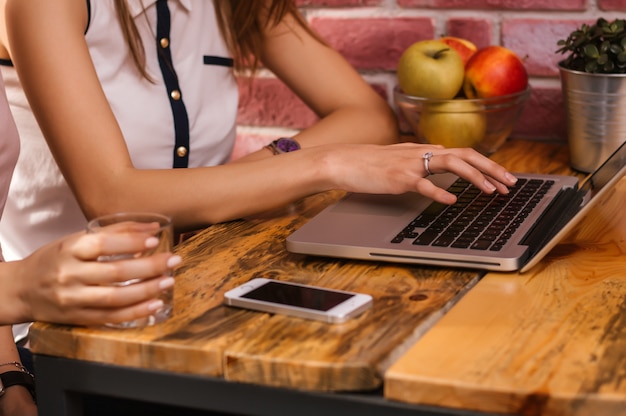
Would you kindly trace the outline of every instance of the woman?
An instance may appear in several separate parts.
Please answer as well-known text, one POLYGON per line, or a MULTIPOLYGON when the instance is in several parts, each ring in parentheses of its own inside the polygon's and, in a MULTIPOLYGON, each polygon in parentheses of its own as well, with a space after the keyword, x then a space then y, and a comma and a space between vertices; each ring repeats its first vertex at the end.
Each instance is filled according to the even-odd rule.
POLYGON ((191 229, 264 211, 312 194, 331 189, 375 193, 420 192, 443 203, 454 203, 455 197, 424 179, 427 174, 422 157, 431 150, 430 172, 452 171, 468 179, 487 192, 505 192, 515 179, 505 169, 470 149, 450 149, 409 143, 393 144, 397 139, 396 121, 390 108, 339 55, 316 37, 305 24, 291 0, 258 1, 74 0, 1 0, 0 9, 6 7, 6 35, 2 38, 0 54, 11 103, 22 136, 23 158, 19 161, 1 231, 2 243, 19 259, 49 240, 84 227, 85 219, 110 212, 152 210, 170 215, 179 230, 191 229), (234 141, 238 93, 232 64, 237 68, 263 63, 320 115, 320 121, 296 135, 288 144, 301 149, 276 156, 266 148, 227 164, 234 141), (29 234, 20 239, 15 224, 29 234))
MULTIPOLYGON (((21 261, 3 262, 0 251, 0 326, 0 345, 0 374, 15 371, 29 371, 22 365, 13 337, 10 324, 36 320, 71 324, 100 325, 109 322, 119 322, 146 316, 163 305, 157 297, 161 291, 170 288, 174 282, 173 277, 165 277, 166 272, 180 263, 180 257, 170 253, 133 260, 104 263, 97 262, 98 256, 140 251, 159 242, 150 234, 154 227, 135 225, 119 232, 91 234, 79 233, 47 245, 21 261), (111 286, 112 283, 125 281, 129 279, 147 279, 140 283, 128 286, 111 286)), ((0 214, 5 202, 12 171, 18 157, 19 141, 4 92, 4 83, 0 73, 0 214)), ((24 415, 37 414, 33 399, 25 385, 18 384, 6 388, 0 399, 0 415, 24 415)))

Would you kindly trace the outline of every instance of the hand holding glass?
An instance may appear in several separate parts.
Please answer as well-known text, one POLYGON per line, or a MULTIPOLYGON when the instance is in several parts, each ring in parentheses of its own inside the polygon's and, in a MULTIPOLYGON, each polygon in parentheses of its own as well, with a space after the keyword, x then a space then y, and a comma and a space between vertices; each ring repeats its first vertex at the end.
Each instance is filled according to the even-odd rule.
MULTIPOLYGON (((139 252, 120 254, 109 256, 100 256, 97 260, 103 262, 137 258, 144 257, 163 252, 171 252, 173 248, 173 226, 170 218, 161 214, 151 213, 118 213, 95 218, 88 223, 87 229, 89 233, 109 232, 113 232, 121 227, 125 227, 132 223, 147 224, 154 224, 154 237, 158 239, 158 244, 152 247, 139 252)), ((116 324, 111 323, 106 325, 110 327, 121 328, 133 328, 153 325, 164 321, 172 315, 173 309, 173 287, 162 292, 159 298, 163 302, 163 306, 155 311, 152 315, 142 318, 116 324)), ((140 281, 136 279, 120 283, 118 285, 130 285, 140 281)))

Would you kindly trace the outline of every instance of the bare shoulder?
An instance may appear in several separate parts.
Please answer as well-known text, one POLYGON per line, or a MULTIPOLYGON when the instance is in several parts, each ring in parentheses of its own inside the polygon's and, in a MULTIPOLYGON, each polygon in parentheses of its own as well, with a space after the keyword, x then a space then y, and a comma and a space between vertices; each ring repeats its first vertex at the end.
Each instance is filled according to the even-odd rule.
MULTIPOLYGON (((36 33, 54 27, 64 28, 64 25, 70 24, 70 28, 85 28, 88 21, 88 9, 86 0, 59 0, 49 1, 27 0, 0 0, 0 8, 4 11, 5 15, 1 23, 5 33, 11 33, 12 28, 28 26, 28 32, 32 32, 36 33), (50 22, 44 26, 33 26, 34 23, 40 23, 44 21, 50 22)), ((4 46, 8 46, 7 42, 4 46)))

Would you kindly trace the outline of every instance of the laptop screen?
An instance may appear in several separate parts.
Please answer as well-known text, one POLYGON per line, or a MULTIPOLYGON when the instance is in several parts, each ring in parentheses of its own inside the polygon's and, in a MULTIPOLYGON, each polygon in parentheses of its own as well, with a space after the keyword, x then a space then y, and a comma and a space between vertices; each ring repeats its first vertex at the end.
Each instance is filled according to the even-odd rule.
POLYGON ((617 176, 620 170, 626 166, 626 142, 623 143, 602 165, 581 184, 580 189, 586 194, 583 202, 583 206, 587 204, 591 199, 615 177, 617 176))

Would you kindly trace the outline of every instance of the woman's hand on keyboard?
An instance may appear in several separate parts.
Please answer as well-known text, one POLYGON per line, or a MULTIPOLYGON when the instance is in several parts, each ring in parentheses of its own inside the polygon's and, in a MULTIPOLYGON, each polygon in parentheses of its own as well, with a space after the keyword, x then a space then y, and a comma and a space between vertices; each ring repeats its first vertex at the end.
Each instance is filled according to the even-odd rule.
POLYGON ((353 192, 398 194, 406 192, 418 192, 441 203, 450 204, 456 202, 456 197, 433 184, 427 177, 431 174, 451 172, 467 180, 486 193, 500 192, 504 194, 508 193, 508 188, 516 183, 517 178, 500 165, 471 148, 444 148, 439 146, 409 143, 402 143, 388 146, 364 145, 337 145, 335 151, 327 153, 329 173, 337 188, 353 192), (428 159, 428 167, 425 163, 425 155, 429 152, 433 154, 428 159), (343 160, 331 160, 338 157, 343 160))

